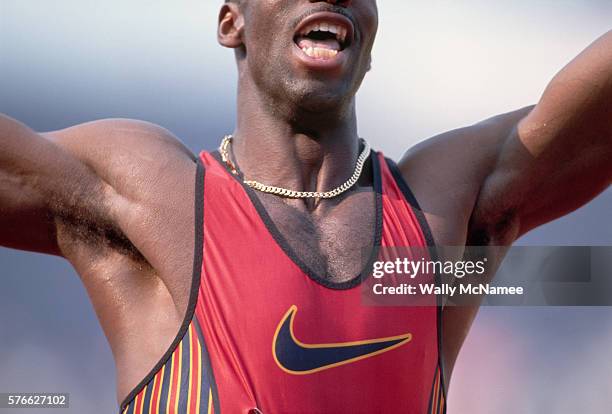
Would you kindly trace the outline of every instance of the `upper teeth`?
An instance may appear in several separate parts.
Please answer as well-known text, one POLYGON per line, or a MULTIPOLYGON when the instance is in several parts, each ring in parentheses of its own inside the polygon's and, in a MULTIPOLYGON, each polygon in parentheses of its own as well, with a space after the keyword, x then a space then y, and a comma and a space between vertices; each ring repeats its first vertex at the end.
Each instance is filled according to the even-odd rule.
POLYGON ((344 27, 330 23, 314 23, 307 26, 302 30, 301 35, 305 36, 313 32, 319 31, 331 33, 335 35, 338 41, 343 42, 345 41, 347 34, 347 29, 344 27))

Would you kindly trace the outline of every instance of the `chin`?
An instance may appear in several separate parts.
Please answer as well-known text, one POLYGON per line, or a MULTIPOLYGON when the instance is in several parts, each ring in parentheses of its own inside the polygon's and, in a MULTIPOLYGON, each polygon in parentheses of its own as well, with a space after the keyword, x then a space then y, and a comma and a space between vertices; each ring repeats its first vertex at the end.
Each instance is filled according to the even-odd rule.
POLYGON ((352 110, 354 94, 351 93, 349 88, 343 87, 331 87, 327 84, 318 83, 314 85, 310 85, 306 88, 302 89, 299 93, 292 94, 293 96, 292 102, 294 102, 296 107, 312 115, 318 114, 325 116, 341 117, 343 114, 348 113, 352 110))

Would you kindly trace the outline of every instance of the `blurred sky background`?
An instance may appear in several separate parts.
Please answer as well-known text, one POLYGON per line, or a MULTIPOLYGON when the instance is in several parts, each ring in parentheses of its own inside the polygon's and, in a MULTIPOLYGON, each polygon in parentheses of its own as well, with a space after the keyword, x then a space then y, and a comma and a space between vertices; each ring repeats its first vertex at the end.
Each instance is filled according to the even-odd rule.
MULTIPOLYGON (((233 54, 215 44, 215 23, 220 0, 179 1, 0 0, 0 110, 42 132, 100 118, 127 117, 153 121, 171 130, 194 151, 216 147, 222 135, 233 130, 235 87, 233 54)), ((379 0, 380 28, 372 68, 357 99, 361 134, 395 160, 410 146, 429 136, 536 102, 552 75, 593 40, 612 27, 612 1, 522 0, 509 1, 430 1, 379 0)), ((612 308, 482 308, 461 353, 450 389, 449 414, 612 413, 612 308)), ((117 411, 113 362, 110 350, 77 276, 66 263, 56 258, 0 249, 0 392, 70 392, 72 413, 107 413, 117 411)), ((540 245, 612 245, 612 191, 608 191, 574 214, 529 233, 520 243, 540 245)))

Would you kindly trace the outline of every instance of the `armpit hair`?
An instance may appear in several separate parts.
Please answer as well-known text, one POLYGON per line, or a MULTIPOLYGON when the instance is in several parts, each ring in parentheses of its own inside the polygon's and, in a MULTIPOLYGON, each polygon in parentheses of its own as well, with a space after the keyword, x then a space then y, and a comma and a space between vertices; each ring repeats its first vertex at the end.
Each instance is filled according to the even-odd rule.
POLYGON ((147 263, 146 259, 127 237, 117 224, 112 221, 100 188, 96 185, 87 185, 81 181, 68 198, 61 198, 53 197, 49 202, 49 210, 58 230, 58 244, 61 250, 77 243, 82 243, 93 247, 102 254, 108 250, 112 250, 128 257, 138 263, 147 263))
POLYGON ((147 261, 140 252, 118 227, 114 223, 95 220, 90 217, 78 215, 72 214, 61 214, 55 216, 56 224, 62 231, 62 235, 64 239, 64 243, 83 243, 94 247, 101 252, 108 249, 113 250, 125 256, 138 263, 144 263, 147 261))

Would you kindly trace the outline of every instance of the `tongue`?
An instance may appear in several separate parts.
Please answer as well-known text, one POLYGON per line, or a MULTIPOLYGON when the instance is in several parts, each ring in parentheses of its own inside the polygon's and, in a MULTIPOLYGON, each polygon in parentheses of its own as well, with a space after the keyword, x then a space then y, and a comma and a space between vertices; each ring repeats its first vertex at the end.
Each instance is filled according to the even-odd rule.
POLYGON ((316 40, 301 36, 299 36, 296 42, 301 49, 313 47, 311 48, 319 48, 340 51, 341 47, 339 43, 336 39, 316 40))

